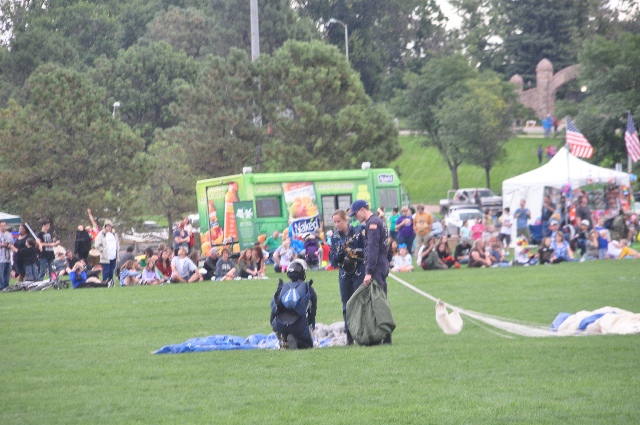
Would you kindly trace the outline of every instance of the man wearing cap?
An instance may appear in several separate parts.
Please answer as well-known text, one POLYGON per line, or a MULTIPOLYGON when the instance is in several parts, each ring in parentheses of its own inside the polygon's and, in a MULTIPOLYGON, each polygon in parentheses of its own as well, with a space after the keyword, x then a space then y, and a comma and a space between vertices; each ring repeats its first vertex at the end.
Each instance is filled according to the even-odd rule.
POLYGON ((542 236, 546 237, 550 235, 549 226, 549 222, 552 216, 556 210, 556 204, 552 202, 549 194, 544 196, 543 206, 541 212, 542 236))
POLYGON ((118 251, 118 242, 114 232, 113 231, 113 223, 107 219, 104 223, 102 231, 99 232, 95 240, 95 247, 100 253, 100 263, 102 267, 103 282, 111 283, 113 280, 113 275, 116 268, 116 264, 118 251))
POLYGON ((555 240, 555 236, 559 229, 560 228, 559 223, 560 222, 555 219, 551 219, 550 223, 549 224, 550 237, 553 242, 555 240))
POLYGON ((583 255, 586 253, 586 243, 588 238, 589 230, 589 220, 581 220, 580 226, 573 239, 570 243, 571 247, 574 252, 580 249, 580 254, 583 255))
MULTIPOLYGON (((387 285, 386 278, 389 272, 389 262, 387 256, 389 232, 385 222, 371 211, 367 202, 363 200, 355 200, 351 207, 350 216, 354 216, 364 226, 364 249, 365 275, 363 280, 363 284, 368 287, 374 278, 387 294, 387 285)), ((381 342, 384 344, 391 344, 391 333, 381 342)))
POLYGON ((332 215, 335 231, 331 239, 331 245, 329 253, 329 260, 333 268, 339 268, 339 283, 343 315, 345 322, 347 337, 347 345, 353 344, 353 339, 346 324, 346 310, 347 302, 359 286, 361 285, 365 275, 364 250, 364 230, 363 226, 359 224, 355 226, 349 224, 345 210, 337 210, 332 215))
POLYGON ((369 286, 373 278, 377 281, 386 293, 387 289, 386 277, 389 271, 389 262, 387 258, 388 242, 388 230, 384 221, 372 213, 367 202, 363 200, 356 200, 351 207, 350 216, 355 216, 358 221, 363 224, 365 233, 364 244, 365 275, 363 281, 364 286, 369 286))

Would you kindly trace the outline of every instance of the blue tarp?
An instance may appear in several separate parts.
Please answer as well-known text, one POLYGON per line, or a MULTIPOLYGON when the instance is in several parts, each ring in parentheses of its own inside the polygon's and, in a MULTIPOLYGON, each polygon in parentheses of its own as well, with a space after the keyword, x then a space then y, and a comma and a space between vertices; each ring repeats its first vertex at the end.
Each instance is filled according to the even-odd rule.
MULTIPOLYGON (((274 349, 279 348, 278 340, 274 332, 269 335, 259 334, 252 334, 245 338, 244 337, 224 335, 215 335, 204 337, 190 339, 180 344, 168 345, 157 350, 154 354, 175 354, 191 352, 221 351, 234 350, 267 349, 274 349)), ((323 339, 316 345, 321 348, 331 346, 333 341, 332 337, 323 339)))

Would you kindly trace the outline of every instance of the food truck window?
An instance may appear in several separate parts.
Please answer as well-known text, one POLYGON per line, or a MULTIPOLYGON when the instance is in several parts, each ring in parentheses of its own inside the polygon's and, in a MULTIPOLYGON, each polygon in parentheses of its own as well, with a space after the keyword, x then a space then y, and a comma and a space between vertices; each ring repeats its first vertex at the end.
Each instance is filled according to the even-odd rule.
POLYGON ((382 189, 379 189, 379 196, 380 204, 379 206, 387 208, 393 208, 398 206, 398 194, 396 188, 386 188, 382 189))
POLYGON ((256 198, 256 218, 277 217, 281 217, 281 206, 280 197, 273 197, 269 198, 256 198))
POLYGON ((332 216, 335 211, 339 209, 346 210, 351 207, 352 199, 351 195, 347 194, 348 195, 323 195, 322 197, 323 219, 325 228, 333 228, 332 216))

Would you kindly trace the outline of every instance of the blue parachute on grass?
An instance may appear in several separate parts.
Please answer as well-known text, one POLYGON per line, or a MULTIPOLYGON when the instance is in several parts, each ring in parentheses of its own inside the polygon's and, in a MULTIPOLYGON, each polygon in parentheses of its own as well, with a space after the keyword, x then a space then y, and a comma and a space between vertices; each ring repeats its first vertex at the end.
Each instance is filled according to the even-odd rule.
POLYGON ((180 344, 168 345, 157 350, 154 354, 175 354, 191 352, 221 351, 234 350, 265 349, 273 349, 277 348, 278 342, 277 337, 273 333, 269 335, 259 334, 253 334, 246 338, 237 336, 221 335, 215 335, 204 337, 190 339, 180 344))

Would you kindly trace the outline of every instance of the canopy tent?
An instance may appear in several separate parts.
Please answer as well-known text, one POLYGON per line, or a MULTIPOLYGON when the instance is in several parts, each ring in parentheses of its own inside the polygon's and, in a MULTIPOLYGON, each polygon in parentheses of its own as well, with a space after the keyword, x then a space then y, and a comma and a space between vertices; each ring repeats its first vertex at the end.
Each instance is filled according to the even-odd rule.
POLYGON ((16 224, 20 224, 22 221, 20 216, 12 215, 7 213, 1 212, 0 213, 0 222, 6 222, 8 226, 9 225, 16 224))
MULTIPOLYGON (((536 169, 504 181, 502 185, 503 207, 509 207, 512 214, 519 208, 520 199, 525 199, 527 208, 531 211, 530 225, 541 215, 543 201, 544 187, 550 187, 561 189, 565 184, 569 183, 572 189, 598 183, 622 185, 630 186, 630 175, 626 173, 593 165, 570 154, 566 147, 562 147, 558 152, 548 163, 536 169)), ((513 231, 515 237, 515 225, 513 231)))

